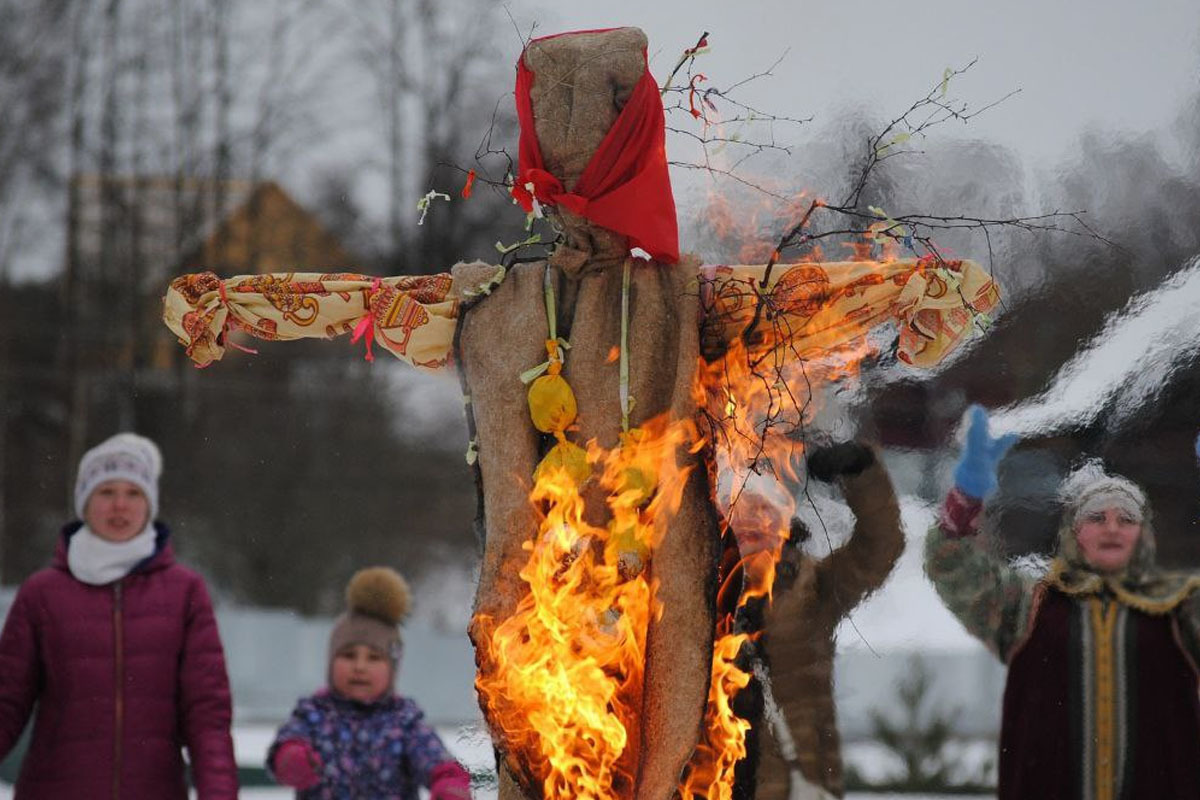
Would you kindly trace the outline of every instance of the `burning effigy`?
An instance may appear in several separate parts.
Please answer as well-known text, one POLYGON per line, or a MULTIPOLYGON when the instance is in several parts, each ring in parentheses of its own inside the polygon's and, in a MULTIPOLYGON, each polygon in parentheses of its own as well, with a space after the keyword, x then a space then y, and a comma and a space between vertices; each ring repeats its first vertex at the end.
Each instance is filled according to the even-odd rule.
POLYGON ((738 503, 769 492, 747 482, 767 462, 778 477, 773 514, 740 515, 742 598, 768 596, 791 514, 791 496, 779 487, 796 478, 804 443, 793 431, 807 419, 813 373, 862 357, 864 336, 883 324, 898 327, 897 357, 915 367, 933 366, 965 338, 998 300, 998 288, 974 262, 933 258, 713 267, 680 252, 666 157, 662 100, 647 66, 645 35, 634 27, 548 36, 528 43, 518 65, 516 100, 520 122, 520 168, 511 191, 525 210, 551 218, 562 239, 546 260, 503 267, 474 261, 431 276, 374 277, 350 273, 253 275, 222 279, 209 272, 174 279, 165 298, 164 319, 199 366, 221 359, 234 331, 270 340, 351 336, 425 371, 459 370, 471 436, 467 458, 476 468, 481 495, 483 555, 470 636, 475 647, 479 701, 500 759, 500 797, 611 798, 728 797, 749 723, 732 712, 730 701, 750 678, 737 659, 751 633, 738 629, 732 613, 718 613, 719 561, 738 503))

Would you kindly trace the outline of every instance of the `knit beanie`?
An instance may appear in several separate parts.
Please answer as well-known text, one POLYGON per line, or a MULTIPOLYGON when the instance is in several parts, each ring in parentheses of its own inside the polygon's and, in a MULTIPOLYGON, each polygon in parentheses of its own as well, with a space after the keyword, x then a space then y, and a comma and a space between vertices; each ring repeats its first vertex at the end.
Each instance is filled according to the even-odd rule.
POLYGON ((330 668, 337 652, 350 645, 363 644, 388 657, 394 671, 399 662, 402 644, 398 625, 407 615, 410 604, 410 592, 407 583, 401 575, 391 568, 378 566, 362 569, 351 578, 346 589, 347 611, 337 618, 331 630, 328 655, 330 668))
POLYGON ((82 520, 88 500, 95 489, 105 481, 124 480, 137 485, 148 499, 150 520, 155 520, 158 512, 158 482, 162 468, 162 457, 158 447, 150 439, 131 433, 119 433, 87 451, 80 460, 74 492, 75 513, 82 520))

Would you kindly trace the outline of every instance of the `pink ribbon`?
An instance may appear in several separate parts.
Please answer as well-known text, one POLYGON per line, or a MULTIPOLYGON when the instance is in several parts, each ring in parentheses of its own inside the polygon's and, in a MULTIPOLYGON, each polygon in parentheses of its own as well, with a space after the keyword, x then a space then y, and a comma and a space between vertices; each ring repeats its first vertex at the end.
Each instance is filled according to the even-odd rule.
POLYGON ((365 352, 364 359, 369 362, 374 362, 374 357, 372 348, 375 336, 375 329, 372 305, 374 296, 381 286, 381 278, 375 278, 367 294, 366 303, 366 313, 357 321, 350 343, 355 344, 365 335, 365 352))

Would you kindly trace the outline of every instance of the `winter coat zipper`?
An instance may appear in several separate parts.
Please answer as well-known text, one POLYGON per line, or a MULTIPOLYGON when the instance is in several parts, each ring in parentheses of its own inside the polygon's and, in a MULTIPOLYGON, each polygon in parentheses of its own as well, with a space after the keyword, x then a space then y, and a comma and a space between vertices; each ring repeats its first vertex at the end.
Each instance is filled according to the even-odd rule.
POLYGON ((120 800, 120 781, 122 754, 123 724, 123 700, 124 666, 122 581, 117 581, 114 585, 114 603, 113 607, 115 668, 114 669, 115 690, 114 697, 114 726, 115 730, 112 793, 113 800, 120 800))

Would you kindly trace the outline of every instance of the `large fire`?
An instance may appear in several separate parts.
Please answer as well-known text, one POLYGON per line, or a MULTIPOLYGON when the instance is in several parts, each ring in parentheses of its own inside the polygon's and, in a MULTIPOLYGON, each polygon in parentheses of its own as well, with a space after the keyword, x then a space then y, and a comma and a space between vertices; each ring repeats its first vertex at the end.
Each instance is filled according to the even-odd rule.
POLYGON ((824 353, 819 361, 773 361, 771 355, 787 335, 771 324, 751 349, 738 337, 720 358, 699 364, 694 394, 705 425, 703 433, 713 441, 710 478, 715 500, 737 542, 740 559, 725 580, 741 579, 741 586, 723 586, 723 591, 739 592, 733 611, 718 620, 704 735, 693 756, 680 791, 684 800, 700 797, 710 800, 727 800, 733 796, 736 763, 746 755, 745 736, 751 725, 733 711, 733 698, 751 681, 743 648, 755 639, 755 632, 739 631, 738 611, 759 597, 769 602, 777 564, 790 531, 803 448, 802 433, 817 411, 822 387, 856 374, 863 359, 874 352, 863 338, 824 353))
POLYGON ((588 460, 594 467, 593 479, 607 496, 610 518, 601 528, 585 519, 584 492, 564 469, 544 470, 535 484, 530 499, 544 512, 536 538, 525 545, 531 557, 519 576, 530 588, 514 615, 496 625, 490 620, 489 659, 497 668, 477 677, 477 687, 514 758, 508 761, 534 772, 524 776, 528 785, 541 785, 544 798, 627 798, 632 792, 638 755, 627 745, 637 737, 647 625, 656 610, 653 586, 644 567, 663 535, 666 521, 679 504, 688 472, 675 464, 679 447, 698 447, 694 421, 657 419, 622 436, 621 444, 609 451, 589 442, 588 460))
MULTIPOLYGON (((711 447, 710 477, 715 503, 738 540, 740 585, 724 588, 737 594, 735 609, 758 597, 769 599, 777 562, 788 535, 803 448, 802 433, 818 407, 819 387, 853 373, 872 350, 862 340, 824 353, 820 361, 773 361, 770 356, 787 331, 772 323, 750 348, 737 338, 720 358, 699 364, 694 393, 700 413, 697 420, 656 419, 622 436, 620 444, 610 450, 589 442, 588 459, 594 475, 580 487, 565 469, 540 470, 530 498, 542 514, 536 538, 525 543, 530 558, 520 574, 529 590, 510 619, 477 621, 489 635, 488 662, 496 667, 476 679, 478 689, 509 751, 508 765, 521 771, 524 785, 541 787, 544 798, 626 798, 633 793, 638 757, 629 743, 637 741, 647 626, 657 609, 654 586, 645 568, 665 532, 666 519, 678 508, 688 473, 675 458, 681 448, 711 447), (598 523, 585 513, 585 496, 597 489, 607 498, 608 519, 598 523)), ((736 611, 718 619, 704 732, 678 789, 682 798, 732 798, 735 766, 746 754, 745 737, 751 724, 734 713, 733 699, 750 681, 745 647, 756 634, 740 630, 736 611)))

